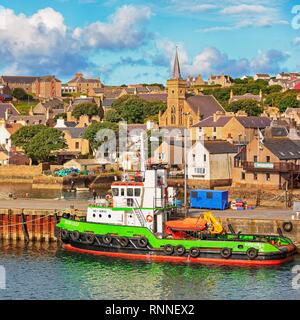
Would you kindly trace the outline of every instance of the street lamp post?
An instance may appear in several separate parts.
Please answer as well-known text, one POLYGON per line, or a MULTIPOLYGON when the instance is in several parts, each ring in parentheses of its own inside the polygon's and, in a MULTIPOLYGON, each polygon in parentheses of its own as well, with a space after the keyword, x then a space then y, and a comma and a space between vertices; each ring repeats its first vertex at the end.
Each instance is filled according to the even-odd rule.
POLYGON ((185 115, 185 120, 184 139, 184 204, 185 212, 185 216, 186 218, 188 214, 187 203, 187 134, 186 132, 187 128, 187 124, 188 114, 189 116, 190 112, 183 112, 184 117, 185 115))

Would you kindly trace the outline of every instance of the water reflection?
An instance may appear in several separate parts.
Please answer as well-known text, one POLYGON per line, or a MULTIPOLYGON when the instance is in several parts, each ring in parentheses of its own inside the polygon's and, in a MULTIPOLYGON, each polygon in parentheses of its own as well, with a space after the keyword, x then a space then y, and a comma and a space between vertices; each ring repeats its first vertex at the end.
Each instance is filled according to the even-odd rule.
POLYGON ((7 290, 0 291, 0 299, 149 299, 153 300, 172 299, 286 299, 300 299, 300 291, 292 289, 292 276, 291 269, 296 264, 300 264, 299 256, 291 263, 279 267, 259 268, 243 268, 223 266, 188 265, 164 264, 136 261, 130 261, 82 255, 65 251, 55 245, 50 246, 37 244, 26 247, 22 245, 2 245, 0 251, 0 264, 5 266, 7 271, 7 290))

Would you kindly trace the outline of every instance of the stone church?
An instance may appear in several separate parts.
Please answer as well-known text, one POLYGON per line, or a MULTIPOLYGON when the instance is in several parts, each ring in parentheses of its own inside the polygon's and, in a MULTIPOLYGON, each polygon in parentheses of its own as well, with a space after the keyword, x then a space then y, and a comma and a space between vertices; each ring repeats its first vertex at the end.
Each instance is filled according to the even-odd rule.
POLYGON ((167 108, 165 112, 159 115, 159 123, 160 127, 184 127, 188 128, 198 123, 198 122, 211 116, 218 111, 225 112, 225 111, 218 101, 213 96, 201 95, 191 95, 187 93, 188 87, 186 80, 182 79, 178 55, 177 50, 176 52, 173 69, 172 77, 173 78, 167 81, 167 108))

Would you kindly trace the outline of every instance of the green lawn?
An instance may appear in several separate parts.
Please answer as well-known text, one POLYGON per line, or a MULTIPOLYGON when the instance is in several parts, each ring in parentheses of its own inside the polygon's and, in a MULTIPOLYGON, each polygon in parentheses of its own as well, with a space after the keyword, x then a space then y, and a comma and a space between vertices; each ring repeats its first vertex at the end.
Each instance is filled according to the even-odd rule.
POLYGON ((36 106, 38 102, 36 101, 28 101, 30 102, 24 101, 25 102, 21 101, 23 102, 15 102, 14 105, 19 112, 23 115, 27 115, 29 112, 31 107, 35 107, 36 106))

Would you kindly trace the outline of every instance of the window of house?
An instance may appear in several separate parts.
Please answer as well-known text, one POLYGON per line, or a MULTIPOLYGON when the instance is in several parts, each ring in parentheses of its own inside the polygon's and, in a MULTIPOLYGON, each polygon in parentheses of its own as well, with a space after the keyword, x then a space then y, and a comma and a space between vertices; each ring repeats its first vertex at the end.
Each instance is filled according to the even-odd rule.
POLYGON ((253 176, 254 180, 257 180, 258 178, 257 173, 254 173, 253 176))
POLYGON ((266 156, 266 162, 270 162, 270 156, 266 156))
POLYGON ((75 149, 79 149, 79 142, 76 142, 75 145, 75 149))
POLYGON ((205 153, 204 155, 204 162, 208 161, 207 160, 207 157, 205 153))
POLYGON ((216 134, 217 129, 215 126, 213 129, 214 134, 215 132, 216 134))
POLYGON ((270 173, 267 173, 266 176, 266 181, 270 181, 270 173))
POLYGON ((164 160, 165 158, 164 153, 159 153, 159 160, 164 160))
POLYGON ((258 162, 258 158, 255 154, 254 158, 254 162, 258 162))
POLYGON ((127 188, 127 196, 128 196, 132 197, 133 195, 133 188, 127 188))
POLYGON ((8 144, 9 143, 9 139, 6 139, 6 144, 8 144))
POLYGON ((245 173, 246 172, 242 172, 241 175, 241 180, 245 180, 245 176, 246 178, 245 173))
POLYGON ((197 155, 193 154, 193 159, 194 163, 196 160, 196 156, 197 155))

